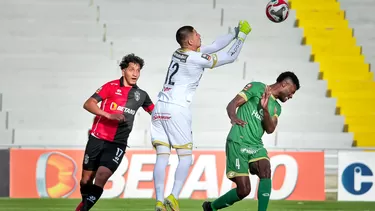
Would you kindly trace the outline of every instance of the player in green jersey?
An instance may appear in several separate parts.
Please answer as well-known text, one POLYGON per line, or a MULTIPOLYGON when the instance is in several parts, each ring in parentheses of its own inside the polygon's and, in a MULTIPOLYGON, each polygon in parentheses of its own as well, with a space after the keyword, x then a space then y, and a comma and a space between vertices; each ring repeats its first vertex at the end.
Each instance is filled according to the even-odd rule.
POLYGON ((246 85, 242 91, 227 105, 227 113, 233 125, 228 135, 226 145, 226 169, 227 177, 236 184, 236 187, 212 202, 205 201, 202 206, 204 211, 215 211, 232 205, 249 195, 251 189, 250 184, 249 173, 257 175, 260 179, 258 190, 258 211, 266 211, 271 193, 271 174, 270 163, 267 151, 263 146, 262 137, 265 131, 268 134, 273 133, 277 125, 278 119, 281 113, 281 107, 277 100, 284 102, 292 98, 295 92, 300 88, 299 79, 293 72, 285 72, 280 74, 275 83, 268 86, 260 82, 252 82, 246 85))

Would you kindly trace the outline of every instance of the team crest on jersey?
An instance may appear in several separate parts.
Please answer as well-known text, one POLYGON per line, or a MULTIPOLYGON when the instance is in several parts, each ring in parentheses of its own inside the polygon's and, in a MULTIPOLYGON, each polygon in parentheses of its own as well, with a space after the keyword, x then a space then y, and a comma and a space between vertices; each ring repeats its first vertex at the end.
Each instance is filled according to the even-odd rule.
POLYGON ((251 88, 252 84, 248 83, 250 84, 247 84, 244 88, 245 92, 246 91, 250 88, 251 88))
POLYGON ((137 90, 135 93, 134 91, 135 100, 138 101, 140 100, 140 94, 137 90))
POLYGON ((201 57, 209 61, 211 60, 211 56, 207 54, 202 54, 201 57))
POLYGON ((102 87, 101 87, 97 89, 96 92, 97 93, 99 93, 102 89, 102 87))

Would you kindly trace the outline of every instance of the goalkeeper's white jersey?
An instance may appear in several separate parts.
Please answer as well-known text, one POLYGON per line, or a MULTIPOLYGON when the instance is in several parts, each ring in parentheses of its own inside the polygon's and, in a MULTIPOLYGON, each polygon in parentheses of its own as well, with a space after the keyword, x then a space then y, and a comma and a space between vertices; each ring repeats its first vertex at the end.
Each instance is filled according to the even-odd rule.
POLYGON ((196 90, 198 86, 203 73, 205 68, 212 68, 216 65, 217 59, 216 53, 211 55, 193 51, 185 51, 178 49, 173 53, 172 57, 167 73, 164 83, 163 88, 159 93, 158 100, 162 102, 177 104, 183 106, 189 106, 191 103, 196 90))

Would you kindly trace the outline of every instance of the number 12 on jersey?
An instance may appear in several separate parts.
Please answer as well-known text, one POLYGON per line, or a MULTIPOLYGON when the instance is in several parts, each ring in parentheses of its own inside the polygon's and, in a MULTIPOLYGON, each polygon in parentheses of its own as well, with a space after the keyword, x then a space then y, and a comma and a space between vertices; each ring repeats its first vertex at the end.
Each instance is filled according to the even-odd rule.
POLYGON ((169 66, 165 80, 165 83, 164 84, 173 85, 176 83, 172 80, 174 75, 178 72, 179 68, 179 64, 176 62, 172 60, 169 66))

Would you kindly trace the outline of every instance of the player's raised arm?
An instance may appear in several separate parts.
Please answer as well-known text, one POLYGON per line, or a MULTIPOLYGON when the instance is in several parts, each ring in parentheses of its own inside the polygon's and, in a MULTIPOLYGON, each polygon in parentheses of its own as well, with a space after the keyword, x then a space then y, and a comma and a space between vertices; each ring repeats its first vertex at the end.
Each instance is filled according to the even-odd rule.
POLYGON ((217 52, 221 50, 227 46, 237 37, 239 31, 239 27, 235 27, 234 33, 231 33, 218 37, 212 44, 200 47, 199 52, 201 52, 204 54, 211 54, 217 52))
POLYGON ((238 107, 239 107, 245 103, 251 98, 255 95, 255 91, 257 90, 259 85, 252 83, 248 83, 241 91, 241 92, 236 95, 235 98, 231 100, 226 109, 227 109, 227 113, 229 118, 230 118, 232 124, 237 124, 243 126, 247 123, 237 117, 236 111, 238 107))
POLYGON ((262 96, 261 100, 261 104, 263 111, 263 127, 267 134, 270 134, 274 132, 276 128, 278 121, 277 115, 275 113, 272 117, 268 108, 268 101, 271 95, 270 87, 266 87, 266 89, 262 96))
POLYGON ((235 41, 229 51, 225 52, 226 51, 221 51, 215 54, 202 54, 202 58, 204 58, 205 59, 196 60, 196 62, 204 68, 213 68, 221 66, 235 61, 240 53, 247 35, 250 33, 251 29, 250 24, 246 21, 240 21, 239 26, 239 31, 237 39, 235 41))

